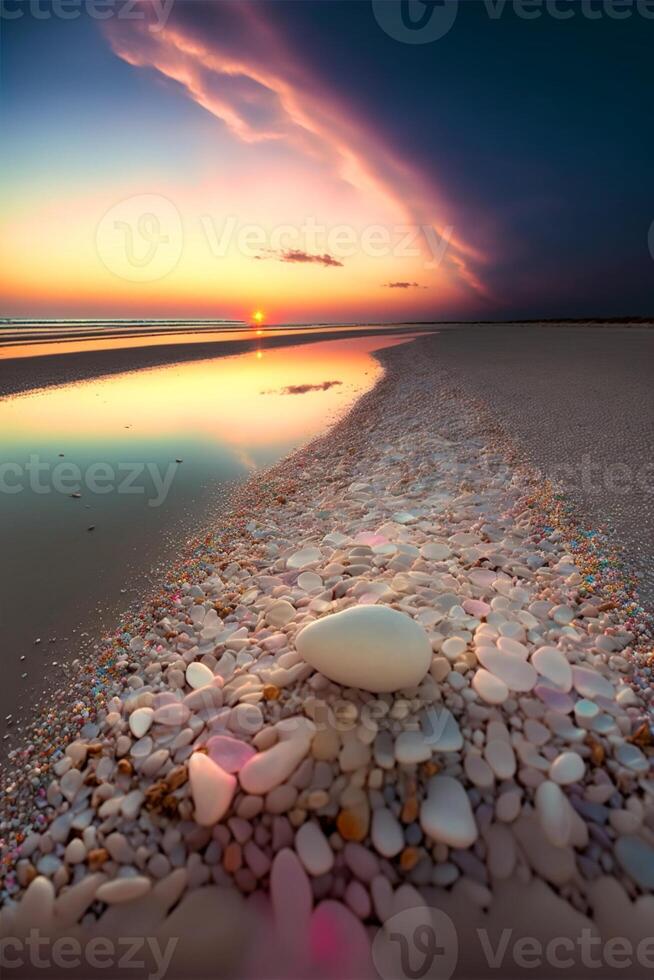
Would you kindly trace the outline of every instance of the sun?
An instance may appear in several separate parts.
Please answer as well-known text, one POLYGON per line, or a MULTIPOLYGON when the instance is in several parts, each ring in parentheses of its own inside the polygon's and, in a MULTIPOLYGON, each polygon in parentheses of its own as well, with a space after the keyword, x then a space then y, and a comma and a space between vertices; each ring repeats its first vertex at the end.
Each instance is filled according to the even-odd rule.
POLYGON ((256 310, 252 315, 252 319, 257 325, 261 325, 265 318, 265 314, 260 310, 256 310))

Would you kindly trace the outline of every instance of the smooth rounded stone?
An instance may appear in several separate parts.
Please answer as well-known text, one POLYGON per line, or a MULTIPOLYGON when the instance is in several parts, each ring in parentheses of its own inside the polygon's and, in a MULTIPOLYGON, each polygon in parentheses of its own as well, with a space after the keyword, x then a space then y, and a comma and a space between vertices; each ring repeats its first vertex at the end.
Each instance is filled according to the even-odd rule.
POLYGON ((576 702, 574 709, 575 721, 582 726, 587 725, 594 721, 599 714, 599 708, 594 702, 585 698, 583 698, 576 702))
POLYGON ((482 600, 474 599, 466 599, 463 603, 463 609, 469 615, 478 619, 481 619, 487 616, 491 611, 491 606, 482 600))
POLYGON ((296 648, 304 660, 325 676, 336 683, 377 693, 391 692, 418 686, 425 676, 431 664, 432 654, 431 646, 425 630, 408 616, 385 606, 367 605, 353 607, 315 621, 301 630, 296 641, 296 648))
POLYGON ((212 826, 222 819, 229 808, 236 788, 236 778, 222 769, 207 755, 196 751, 191 755, 188 765, 190 788, 195 810, 194 817, 196 822, 202 826, 212 826))
POLYGON ((432 747, 426 740, 424 734, 420 731, 413 731, 409 731, 401 732, 396 739, 394 745, 394 753, 396 761, 400 764, 405 765, 413 765, 430 760, 432 753, 432 747))
POLYGON ((96 893, 96 900, 110 905, 130 902, 142 897, 150 891, 152 883, 149 878, 142 876, 134 876, 130 877, 118 878, 100 885, 96 893))
POLYGON ((575 613, 573 609, 564 605, 557 605, 552 608, 549 613, 550 618, 554 620, 559 625, 565 626, 570 624, 575 617, 575 613))
POLYGON ((320 560, 322 556, 320 550, 316 547, 305 547, 293 553, 287 560, 286 563, 288 569, 298 569, 303 568, 320 560))
POLYGON ((64 797, 70 802, 72 802, 80 789, 82 785, 84 777, 82 772, 77 769, 71 769, 61 777, 59 784, 59 788, 64 797))
POLYGON ((572 669, 565 655, 556 648, 546 646, 538 649, 532 654, 531 662, 541 676, 546 678, 559 689, 564 692, 570 691, 572 687, 572 669))
POLYGON ((429 561, 442 561, 451 556, 452 552, 450 547, 446 544, 442 542, 426 542, 420 549, 420 553, 423 558, 429 561))
POLYGON ((532 692, 552 711, 563 715, 568 714, 573 710, 575 702, 569 693, 564 692, 552 685, 550 681, 545 679, 540 683, 536 684, 532 692))
POLYGON ((280 599, 273 602, 267 609, 265 615, 266 622, 270 625, 276 628, 283 628, 295 618, 296 610, 288 600, 280 599))
POLYGON ((85 860, 87 851, 83 841, 79 838, 74 838, 67 846, 65 850, 64 857, 67 864, 72 865, 78 864, 85 860))
POLYGON ((420 824, 424 832, 434 840, 456 848, 468 848, 476 841, 478 834, 477 828, 469 799, 462 785, 453 777, 437 775, 431 778, 428 785, 428 795, 422 803, 420 811, 420 824))
POLYGON ((179 727, 185 724, 190 716, 190 710, 181 702, 175 702, 165 704, 155 710, 153 720, 157 724, 173 727, 179 727))
POLYGON ((152 739, 148 734, 133 744, 130 750, 130 755, 136 760, 144 759, 152 753, 153 747, 153 743, 152 739))
POLYGON ((306 871, 313 877, 318 877, 329 872, 334 865, 334 855, 324 834, 319 825, 312 821, 308 821, 299 828, 295 837, 295 850, 306 871))
MULTIPOLYGON (((497 640, 497 645, 498 649, 505 653, 511 654, 525 660, 527 659, 529 652, 526 646, 517 640, 507 635, 501 635, 497 640)), ((508 628, 506 626, 502 628, 508 628)))
POLYGON ((448 708, 429 708, 424 715, 423 727, 426 731, 426 740, 433 752, 458 752, 463 746, 463 737, 458 723, 448 708))
POLYGON ((481 789, 486 789, 491 788, 494 784, 494 775, 492 770, 479 751, 470 749, 466 754, 464 761, 464 770, 469 780, 476 786, 481 789))
POLYGON ((488 830, 486 834, 487 852, 487 864, 489 873, 493 878, 504 879, 509 878, 513 872, 517 858, 515 840, 509 829, 502 823, 494 823, 488 830))
POLYGON ((558 847, 563 847, 570 843, 572 831, 572 812, 569 802, 558 785, 550 780, 546 780, 537 787, 535 797, 536 812, 544 832, 550 842, 558 847))
POLYGON ((249 704, 245 702, 237 705, 230 712, 228 725, 231 730, 237 733, 242 733, 251 737, 261 730, 264 724, 264 720, 262 712, 257 704, 249 704))
POLYGON ((484 668, 481 668, 476 671, 472 681, 472 687, 482 700, 489 704, 495 705, 504 703, 509 696, 509 689, 502 679, 484 668))
POLYGON ((558 756, 550 765, 549 774, 551 780, 558 785, 568 785, 579 781, 583 778, 585 771, 585 764, 583 759, 575 752, 564 752, 558 756))
POLYGON ((531 691, 538 679, 536 671, 532 665, 518 656, 488 647, 482 646, 476 650, 478 659, 486 669, 495 676, 500 678, 511 691, 526 692, 531 691))
POLYGON ((320 575, 313 571, 305 571, 298 576, 297 583, 299 587, 306 592, 310 592, 323 587, 323 581, 320 575))
POLYGON ((496 818, 503 823, 512 823, 519 815, 521 810, 522 796, 522 791, 518 788, 507 790, 498 797, 495 804, 495 808, 496 818))
POLYGON ((142 738, 148 731, 153 723, 154 715, 154 710, 150 707, 139 707, 129 715, 129 726, 132 733, 137 739, 142 738))
POLYGON ((345 863, 352 873, 361 881, 365 883, 371 883, 379 873, 380 868, 378 859, 367 847, 355 842, 347 842, 343 851, 345 863))
POLYGON ((615 696, 615 692, 612 684, 596 671, 590 668, 574 666, 572 669, 574 687, 581 696, 592 700, 597 697, 600 697, 612 700, 615 696))
POLYGON ((623 869, 643 890, 650 892, 654 890, 654 848, 648 843, 639 837, 630 835, 620 837, 616 842, 614 849, 617 860, 623 869))
POLYGON ((636 745, 628 743, 623 743, 616 748, 615 753, 615 757, 620 764, 632 770, 637 773, 644 775, 649 771, 649 761, 640 749, 636 745))
POLYGON ((488 764, 492 770, 497 779, 502 780, 511 779, 515 773, 517 764, 512 746, 509 742, 502 739, 494 739, 486 744, 484 751, 484 755, 488 764))
POLYGON ((308 753, 312 738, 301 730, 293 737, 283 740, 248 760, 238 773, 240 784, 247 794, 264 795, 285 781, 299 765, 308 753))
POLYGON ((226 772, 231 774, 238 773, 248 760, 256 755, 256 750, 246 742, 224 735, 217 735, 210 738, 207 743, 208 754, 210 759, 226 772))
POLYGON ((574 878, 576 871, 576 865, 574 852, 570 846, 561 847, 553 845, 544 834, 540 822, 534 814, 527 815, 523 814, 512 824, 512 829, 529 863, 536 873, 550 883, 556 885, 562 885, 574 878))
POLYGON ((449 661, 454 662, 467 650, 467 642, 462 637, 454 636, 445 640, 441 646, 441 652, 446 656, 449 661))
POLYGON ((402 851, 405 845, 404 835, 400 824, 390 810, 384 807, 379 807, 372 812, 371 833, 371 839, 374 847, 380 854, 387 858, 393 858, 402 851))
POLYGON ((198 661, 192 663, 187 667, 185 676, 187 684, 193 689, 196 690, 211 684, 214 679, 214 675, 208 666, 198 661))

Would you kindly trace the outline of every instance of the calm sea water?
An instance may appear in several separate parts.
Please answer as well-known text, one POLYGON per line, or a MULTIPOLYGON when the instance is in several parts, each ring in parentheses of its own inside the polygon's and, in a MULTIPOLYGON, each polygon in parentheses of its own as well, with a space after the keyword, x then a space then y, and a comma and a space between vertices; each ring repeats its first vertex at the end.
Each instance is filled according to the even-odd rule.
POLYGON ((369 352, 407 339, 390 335, 325 341, 271 350, 253 349, 250 353, 148 369, 0 399, 0 525, 3 529, 0 556, 0 620, 3 634, 0 733, 7 733, 6 715, 20 716, 23 709, 56 685, 60 664, 83 654, 102 631, 118 626, 120 613, 162 579, 169 564, 183 552, 184 541, 219 519, 231 486, 267 466, 326 429, 359 395, 372 386, 382 370, 369 352))

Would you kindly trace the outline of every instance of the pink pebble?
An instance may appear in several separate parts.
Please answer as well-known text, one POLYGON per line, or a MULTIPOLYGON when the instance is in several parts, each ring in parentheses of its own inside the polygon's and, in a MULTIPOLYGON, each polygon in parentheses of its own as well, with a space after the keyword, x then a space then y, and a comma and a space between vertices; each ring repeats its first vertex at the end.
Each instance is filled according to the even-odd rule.
POLYGON ((491 610, 491 606, 487 603, 481 600, 473 599, 466 599, 463 603, 463 609, 470 615, 479 618, 487 616, 491 610))
POLYGON ((208 756, 227 773, 238 773, 245 763, 256 754, 256 750, 241 740, 222 735, 217 735, 210 738, 207 743, 208 756))

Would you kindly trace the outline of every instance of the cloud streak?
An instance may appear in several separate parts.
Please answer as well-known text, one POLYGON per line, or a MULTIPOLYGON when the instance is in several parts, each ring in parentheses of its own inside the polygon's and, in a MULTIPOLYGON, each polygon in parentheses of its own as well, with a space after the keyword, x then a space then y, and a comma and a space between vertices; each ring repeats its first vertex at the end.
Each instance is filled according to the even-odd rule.
POLYGON ((422 285, 417 282, 405 281, 397 281, 395 282, 391 282, 384 284, 386 288, 399 289, 405 290, 414 288, 421 289, 428 288, 422 285))
MULTIPOLYGON (((441 189, 413 167, 388 139, 341 101, 292 48, 274 22, 274 6, 223 1, 207 5, 194 3, 177 4, 164 30, 150 32, 147 20, 131 21, 115 18, 107 22, 106 32, 115 53, 130 65, 151 68, 182 86, 190 98, 222 122, 238 140, 252 144, 282 141, 333 177, 384 202, 400 220, 411 226, 429 226, 438 237, 447 229, 447 246, 440 265, 441 271, 465 289, 487 296, 481 273, 486 257, 462 235, 450 232, 460 224, 441 189)), ((315 261, 292 256, 283 261, 315 261)))

